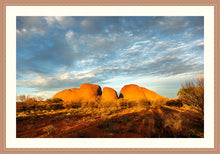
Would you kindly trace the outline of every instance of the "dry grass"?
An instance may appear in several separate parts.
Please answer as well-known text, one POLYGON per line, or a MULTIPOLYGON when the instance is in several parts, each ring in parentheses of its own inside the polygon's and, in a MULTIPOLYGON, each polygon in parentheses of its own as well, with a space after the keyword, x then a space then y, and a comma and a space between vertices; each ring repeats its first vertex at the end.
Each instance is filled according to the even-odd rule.
MULTIPOLYGON (((177 99, 169 99, 161 96, 152 91, 145 89, 145 95, 149 96, 147 100, 137 99, 138 101, 134 101, 135 99, 131 99, 121 98, 110 101, 102 100, 100 95, 87 100, 65 101, 56 98, 43 101, 42 98, 32 97, 23 95, 19 96, 16 105, 16 134, 18 138, 33 138, 37 137, 44 138, 62 138, 87 137, 100 138, 104 137, 131 138, 141 138, 145 137, 154 138, 204 138, 204 116, 203 112, 204 102, 203 79, 199 79, 197 83, 191 82, 187 82, 183 85, 178 94, 181 97, 177 99)), ((70 89, 65 92, 69 93, 70 89)))
POLYGON ((203 115, 189 108, 179 107, 178 108, 174 107, 161 106, 157 107, 142 108, 138 107, 126 108, 113 107, 105 108, 93 108, 89 107, 85 108, 77 108, 54 110, 49 110, 37 111, 31 110, 31 112, 24 111, 17 113, 17 137, 54 137, 102 137, 120 137, 133 138, 148 137, 152 138, 157 137, 163 138, 166 137, 204 137, 203 132, 203 115))

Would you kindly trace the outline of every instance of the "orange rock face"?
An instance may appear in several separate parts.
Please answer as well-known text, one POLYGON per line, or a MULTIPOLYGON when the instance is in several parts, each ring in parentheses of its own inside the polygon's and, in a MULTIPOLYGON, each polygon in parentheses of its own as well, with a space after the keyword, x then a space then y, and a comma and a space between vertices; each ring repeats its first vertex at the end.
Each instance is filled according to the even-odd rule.
POLYGON ((80 98, 79 97, 79 93, 78 95, 79 89, 75 88, 70 89, 72 90, 68 89, 66 89, 59 92, 54 95, 52 99, 56 98, 60 98, 61 99, 65 102, 73 102, 71 101, 75 102, 78 102, 80 98))
POLYGON ((141 87, 146 97, 151 103, 153 105, 158 105, 165 104, 169 99, 160 95, 155 92, 145 88, 141 87))
POLYGON ((81 90, 78 88, 71 88, 70 90, 74 93, 77 93, 81 90))
MULTIPOLYGON (((113 103, 118 100, 117 92, 113 89, 108 87, 104 87, 102 93, 101 87, 98 85, 91 84, 87 83, 81 85, 80 89, 76 88, 74 88, 63 90, 54 95, 52 99, 56 98, 60 98, 61 99, 65 102, 83 102, 87 103, 94 102, 99 103, 101 97, 101 102, 105 105, 106 103, 111 105, 111 103, 113 103)), ((126 85, 121 89, 119 98, 123 98, 125 100, 134 102, 145 101, 149 101, 154 105, 158 105, 166 103, 167 100, 169 100, 168 98, 161 96, 155 92, 147 89, 143 87, 138 87, 140 86, 133 84, 129 84, 131 85, 126 85)))
POLYGON ((81 85, 79 93, 80 93, 80 96, 84 102, 85 101, 90 102, 95 100, 96 98, 102 94, 101 87, 98 85, 91 84, 87 83, 81 85))
POLYGON ((139 85, 129 84, 131 85, 126 85, 121 89, 120 94, 120 98, 124 98, 126 100, 131 101, 135 101, 146 100, 146 97, 141 87, 137 86, 139 85))
POLYGON ((102 102, 112 102, 117 100, 118 98, 116 91, 113 89, 108 87, 104 87, 103 89, 102 96, 102 102))
MULTIPOLYGON (((156 97, 161 96, 157 94, 156 92, 150 90, 143 87, 140 88, 142 89, 146 97, 147 98, 151 100, 151 99, 155 99, 156 97)), ((162 96, 161 97, 162 97, 162 96)))
POLYGON ((81 85, 80 89, 76 88, 66 89, 61 91, 54 95, 52 99, 56 98, 60 98, 61 99, 65 102, 77 102, 84 101, 88 102, 93 101, 99 96, 102 94, 101 87, 98 85, 90 84, 86 83, 81 85))

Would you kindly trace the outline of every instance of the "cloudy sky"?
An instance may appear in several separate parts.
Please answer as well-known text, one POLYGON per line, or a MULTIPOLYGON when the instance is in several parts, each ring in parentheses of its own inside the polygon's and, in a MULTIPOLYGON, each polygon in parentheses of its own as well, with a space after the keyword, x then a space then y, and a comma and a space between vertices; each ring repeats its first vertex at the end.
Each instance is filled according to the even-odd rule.
POLYGON ((25 17, 21 16, 16 18, 16 37, 17 41, 16 48, 16 63, 17 95, 26 94, 41 96, 45 98, 50 98, 58 91, 75 87, 79 88, 82 83, 86 83, 99 84, 102 88, 106 86, 114 88, 119 93, 124 84, 135 84, 153 90, 159 94, 170 98, 177 97, 176 95, 183 82, 204 73, 204 17, 172 17, 160 16, 152 17, 148 16, 144 17, 63 17, 59 16, 37 17, 25 17))

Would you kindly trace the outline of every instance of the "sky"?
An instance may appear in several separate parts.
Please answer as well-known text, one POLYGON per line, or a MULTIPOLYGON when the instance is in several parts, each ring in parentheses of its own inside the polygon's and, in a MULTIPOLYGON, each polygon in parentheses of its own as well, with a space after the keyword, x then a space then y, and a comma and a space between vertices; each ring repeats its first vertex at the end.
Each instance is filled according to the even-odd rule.
POLYGON ((178 90, 181 88, 181 83, 194 78, 204 73, 204 17, 196 16, 103 16, 73 16, 17 16, 16 21, 16 95, 27 94, 44 97, 45 99, 50 98, 60 90, 74 88, 79 88, 81 84, 86 83, 97 84, 102 87, 110 87, 115 89, 119 94, 121 89, 124 85, 131 84, 136 84, 140 86, 154 91, 163 96, 176 99, 178 90))

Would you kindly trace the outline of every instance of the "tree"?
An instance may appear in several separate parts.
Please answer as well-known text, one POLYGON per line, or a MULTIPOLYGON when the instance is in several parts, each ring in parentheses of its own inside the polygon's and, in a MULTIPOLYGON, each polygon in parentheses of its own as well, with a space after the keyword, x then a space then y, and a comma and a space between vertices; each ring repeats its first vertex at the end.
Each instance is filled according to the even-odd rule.
POLYGON ((195 79, 186 81, 185 82, 184 84, 181 84, 181 88, 177 94, 177 95, 182 102, 188 105, 193 106, 204 114, 204 76, 200 76, 195 79))
POLYGON ((44 99, 40 97, 39 98, 37 97, 38 98, 32 97, 30 96, 32 95, 19 95, 18 97, 17 95, 16 101, 26 103, 30 102, 34 102, 38 100, 41 101, 44 99))
POLYGON ((43 101, 44 99, 44 98, 40 96, 36 96, 36 100, 39 101, 43 101))
POLYGON ((17 96, 17 101, 24 102, 27 100, 26 95, 21 95, 17 96))

